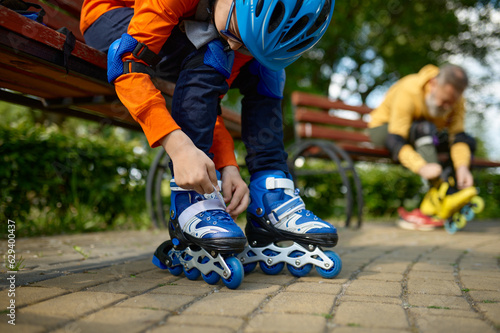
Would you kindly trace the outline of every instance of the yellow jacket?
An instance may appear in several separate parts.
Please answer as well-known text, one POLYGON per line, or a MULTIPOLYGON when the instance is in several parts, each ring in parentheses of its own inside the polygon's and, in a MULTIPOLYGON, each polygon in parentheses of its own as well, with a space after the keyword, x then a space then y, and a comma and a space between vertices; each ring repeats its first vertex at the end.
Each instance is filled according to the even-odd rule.
MULTIPOLYGON (((449 136, 452 143, 455 135, 464 131, 465 103, 463 97, 453 106, 451 110, 442 117, 436 118, 430 116, 425 101, 425 96, 430 88, 428 82, 433 78, 437 76, 439 72, 439 68, 433 65, 426 65, 416 74, 412 74, 404 77, 394 84, 388 91, 385 99, 380 106, 371 112, 371 120, 367 127, 372 128, 388 123, 388 133, 398 135, 407 140, 409 136, 409 132, 411 125, 414 121, 424 119, 435 124, 438 130, 448 129, 449 136)), ((403 146, 398 155, 399 160, 401 164, 416 173, 427 163, 413 148, 411 145, 407 144, 403 146)), ((450 154, 455 168, 464 165, 469 166, 471 155, 468 145, 464 143, 456 143, 451 146, 450 154)))

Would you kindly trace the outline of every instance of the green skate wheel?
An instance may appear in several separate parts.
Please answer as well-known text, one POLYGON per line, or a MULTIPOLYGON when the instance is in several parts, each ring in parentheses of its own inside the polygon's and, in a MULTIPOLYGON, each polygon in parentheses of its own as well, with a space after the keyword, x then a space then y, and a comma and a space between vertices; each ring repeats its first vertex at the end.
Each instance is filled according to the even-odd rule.
POLYGON ((335 252, 331 251, 325 251, 324 254, 328 256, 328 258, 332 260, 333 261, 333 265, 334 266, 329 269, 324 269, 316 265, 316 269, 319 274, 324 278, 326 278, 330 279, 335 277, 341 272, 342 266, 342 262, 340 257, 335 252))
POLYGON ((467 218, 466 215, 457 212, 452 216, 453 222, 458 230, 462 229, 466 226, 467 222, 467 218))
POLYGON ((471 208, 472 211, 476 214, 477 214, 483 211, 485 205, 484 201, 481 197, 477 196, 473 196, 475 197, 472 197, 470 202, 471 208))
POLYGON ((226 287, 230 289, 234 289, 238 288, 241 284, 243 280, 244 274, 243 266, 241 262, 235 257, 230 257, 226 259, 226 263, 229 268, 231 271, 231 275, 228 279, 222 278, 223 283, 227 286, 226 287))
MULTIPOLYGON (((292 275, 297 277, 301 277, 305 276, 310 272, 312 268, 312 264, 307 264, 301 267, 297 267, 290 264, 287 264, 287 268, 292 275)), ((297 258, 302 256, 306 253, 303 253, 299 251, 293 251, 290 255, 290 257, 295 258, 297 258)))

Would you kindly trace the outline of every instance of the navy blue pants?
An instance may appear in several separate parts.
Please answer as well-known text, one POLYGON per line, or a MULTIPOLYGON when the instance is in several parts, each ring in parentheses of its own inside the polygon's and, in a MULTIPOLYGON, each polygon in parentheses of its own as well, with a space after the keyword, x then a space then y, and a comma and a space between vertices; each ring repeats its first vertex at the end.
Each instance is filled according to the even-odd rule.
MULTIPOLYGON (((209 153, 212 144, 214 127, 219 110, 220 96, 226 94, 229 88, 225 77, 212 67, 201 62, 207 47, 196 49, 183 33, 176 27, 158 55, 163 56, 156 69, 156 74, 162 78, 176 83, 171 110, 172 117, 198 148, 213 158, 209 153)), ((283 125, 281 105, 281 100, 262 95, 257 92, 258 76, 251 74, 247 63, 241 70, 231 87, 239 90, 243 96, 241 113, 242 121, 242 138, 247 150, 246 163, 251 174, 264 170, 278 170, 289 172, 286 161, 288 156, 284 149, 283 138, 283 125)), ((102 51, 107 52, 109 45, 127 31, 128 25, 133 15, 133 10, 129 8, 120 8, 108 12, 102 15, 84 34, 87 44, 102 51)))

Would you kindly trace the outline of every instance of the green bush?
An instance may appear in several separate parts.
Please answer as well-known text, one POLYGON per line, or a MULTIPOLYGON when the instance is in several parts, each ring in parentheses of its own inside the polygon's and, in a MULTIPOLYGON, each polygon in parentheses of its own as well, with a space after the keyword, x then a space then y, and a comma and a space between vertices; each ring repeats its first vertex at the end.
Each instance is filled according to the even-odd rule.
POLYGON ((20 236, 103 230, 113 227, 131 227, 138 228, 147 227, 150 222, 147 215, 145 199, 145 178, 153 155, 140 148, 145 144, 138 140, 127 141, 112 133, 97 135, 79 135, 77 126, 65 132, 54 125, 48 127, 25 121, 10 127, 0 127, 0 217, 3 222, 7 219, 16 220, 16 233, 20 236))

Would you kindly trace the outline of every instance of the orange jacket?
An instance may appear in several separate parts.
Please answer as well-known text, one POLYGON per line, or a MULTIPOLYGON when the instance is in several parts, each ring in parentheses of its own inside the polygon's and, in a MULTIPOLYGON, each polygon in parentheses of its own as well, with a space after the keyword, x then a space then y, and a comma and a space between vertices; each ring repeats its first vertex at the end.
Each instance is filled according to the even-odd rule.
MULTIPOLYGON (((151 51, 158 53, 170 35, 174 27, 184 19, 194 16, 199 0, 163 0, 149 1, 143 0, 127 1, 85 0, 82 9, 81 27, 82 32, 86 29, 101 15, 108 10, 125 6, 134 8, 134 15, 129 25, 128 33, 140 42, 146 44, 151 51)), ((151 147, 157 147, 161 138, 175 130, 180 129, 166 108, 165 101, 160 92, 153 84, 149 75, 140 73, 130 73, 119 76, 114 83, 117 94, 121 101, 127 108, 132 116, 141 126, 151 147)), ((217 169, 230 165, 238 166, 234 155, 234 144, 232 138, 223 123, 222 117, 218 116, 214 132, 214 140, 211 151, 215 155, 214 160, 217 169)), ((229 84, 234 80, 241 67, 253 58, 236 52, 235 60, 231 77, 227 80, 229 84)), ((126 54, 122 60, 135 59, 131 54, 126 54)))

